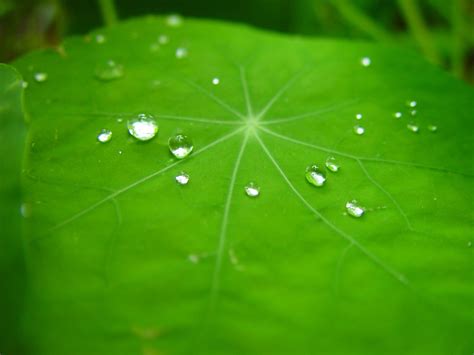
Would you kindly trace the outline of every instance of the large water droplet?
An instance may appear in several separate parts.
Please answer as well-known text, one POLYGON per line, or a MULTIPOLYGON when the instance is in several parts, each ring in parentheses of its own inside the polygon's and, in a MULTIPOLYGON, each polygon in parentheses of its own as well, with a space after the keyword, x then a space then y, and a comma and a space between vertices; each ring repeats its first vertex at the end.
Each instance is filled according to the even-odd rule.
POLYGON ((187 173, 183 172, 180 172, 175 178, 176 182, 181 185, 185 185, 188 184, 190 177, 187 173))
POLYGON ((361 65, 365 67, 367 67, 371 65, 371 59, 368 57, 365 57, 361 58, 361 65))
POLYGON ((169 138, 168 142, 169 148, 172 154, 178 159, 182 159, 188 156, 192 152, 194 147, 192 140, 187 136, 182 134, 178 134, 169 138))
POLYGON ((360 205, 357 200, 353 200, 351 201, 346 203, 346 205, 345 205, 347 213, 352 216, 358 218, 362 216, 364 214, 365 210, 364 208, 360 206, 360 205))
POLYGON ((259 196, 260 192, 260 187, 254 182, 250 182, 244 187, 246 195, 250 197, 255 197, 259 196))
POLYGON ((130 134, 134 137, 142 141, 146 141, 152 139, 157 133, 159 128, 157 123, 151 115, 146 114, 142 113, 135 118, 127 122, 127 127, 130 134))
POLYGON ((104 143, 109 142, 112 138, 112 131, 105 129, 104 129, 98 134, 97 139, 99 142, 104 143))
POLYGON ((353 127, 353 130, 355 134, 359 135, 363 135, 365 133, 365 129, 361 126, 359 125, 357 125, 353 127))
POLYGON ((34 78, 36 82, 45 82, 48 78, 48 74, 44 72, 38 72, 34 74, 34 78))
POLYGON ((95 73, 96 78, 103 81, 109 81, 121 78, 124 74, 124 69, 122 65, 121 64, 117 64, 114 60, 109 60, 104 63, 97 65, 95 73))
POLYGON ((438 129, 439 128, 435 125, 428 125, 428 127, 427 127, 430 132, 436 132, 438 129))
POLYGON ((407 126, 408 130, 412 131, 410 132, 418 133, 419 131, 419 126, 417 124, 413 123, 408 123, 407 126))
POLYGON ((338 172, 339 168, 339 166, 337 163, 335 158, 331 156, 327 158, 325 164, 328 170, 332 172, 338 172))
POLYGON ((187 49, 183 47, 180 47, 176 49, 176 54, 175 52, 176 58, 181 59, 186 58, 188 55, 188 51, 187 49))
POLYGON ((326 180, 326 175, 324 171, 318 166, 314 164, 307 167, 306 170, 305 176, 307 181, 311 184, 318 187, 323 186, 326 180))
POLYGON ((178 27, 182 25, 183 23, 183 18, 181 15, 177 14, 172 14, 166 17, 166 24, 171 27, 178 27))

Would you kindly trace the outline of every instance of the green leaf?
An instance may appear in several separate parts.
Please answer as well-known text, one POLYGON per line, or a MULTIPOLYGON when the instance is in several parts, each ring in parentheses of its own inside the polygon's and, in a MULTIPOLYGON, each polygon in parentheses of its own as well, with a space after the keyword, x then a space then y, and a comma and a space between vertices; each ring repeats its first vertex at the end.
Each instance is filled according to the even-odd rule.
MULTIPOLYGON (((19 316, 24 283, 24 264, 21 239, 21 218, 20 214, 21 198, 20 172, 23 153, 24 128, 23 121, 23 82, 18 72, 8 65, 0 64, 0 159, 1 163, 0 176, 0 276, 3 286, 0 295, 0 311, 2 320, 0 324, 0 353, 20 353, 17 332, 19 328, 19 316)), ((26 207, 22 206, 22 212, 26 214, 26 207)))
POLYGON ((151 17, 129 21, 85 38, 69 38, 61 51, 36 52, 15 63, 30 83, 26 96, 31 122, 25 189, 33 209, 25 227, 29 282, 22 327, 31 354, 466 354, 472 351, 473 314, 472 231, 472 114, 473 90, 428 64, 410 51, 365 43, 307 39, 263 32, 236 25, 186 19, 180 27, 169 27, 164 18, 151 17), (139 113, 153 114, 161 126, 157 138, 143 143, 128 135, 125 122, 139 113), (327 172, 326 184, 318 189, 305 181, 305 168, 312 163, 322 165, 330 155, 341 165, 338 173, 327 172), (167 148, 168 137, 181 131, 193 139, 196 150, 184 160, 175 160, 167 148), (96 70, 112 59, 124 72, 106 81, 98 80, 96 70), (345 214, 345 203, 355 199, 367 210, 360 219, 345 214), (257 199, 246 196, 243 188, 252 180, 262 188, 257 199), (104 128, 114 132, 111 142, 99 143, 96 136, 104 128), (181 170, 191 175, 189 184, 181 187, 174 180, 181 170), (411 117, 406 100, 417 100, 417 115, 411 117), (47 81, 34 82, 34 73, 48 73, 47 81), (420 126, 418 134, 406 129, 411 120, 420 126), (356 123, 366 128, 362 136, 352 132, 356 123), (186 48, 188 55, 177 59, 176 48, 186 48), (169 44, 157 44, 159 35, 168 35, 169 44), (371 57, 371 66, 361 66, 361 57, 371 57), (399 120, 393 116, 398 110, 404 114, 399 120), (427 126, 436 125, 439 129, 432 133, 427 126))

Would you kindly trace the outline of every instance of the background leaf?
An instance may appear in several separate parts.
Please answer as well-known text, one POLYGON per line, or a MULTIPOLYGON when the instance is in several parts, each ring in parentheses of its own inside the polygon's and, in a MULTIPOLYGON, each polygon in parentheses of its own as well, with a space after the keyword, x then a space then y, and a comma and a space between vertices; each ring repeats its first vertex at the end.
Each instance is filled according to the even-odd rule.
POLYGON ((127 22, 87 37, 69 39, 60 51, 42 51, 24 57, 15 63, 30 83, 26 101, 31 120, 25 189, 33 210, 26 226, 28 284, 22 329, 31 354, 260 354, 264 353, 397 354, 466 354, 472 350, 472 167, 472 89, 427 64, 413 53, 387 46, 282 36, 214 22, 187 20, 180 27, 168 27, 164 18, 148 17, 127 22), (150 142, 139 142, 127 134, 125 121, 142 112, 154 114, 160 125, 159 135, 150 142), (304 171, 309 164, 321 164, 332 155, 342 167, 338 173, 327 172, 327 185, 318 189, 305 182, 304 171), (195 152, 183 161, 174 160, 166 147, 169 136, 182 131, 194 139, 195 152), (123 66, 123 76, 109 81, 97 80, 96 71, 110 60, 123 66), (346 202, 356 198, 368 211, 359 219, 344 215, 346 202), (251 180, 261 185, 261 195, 253 200, 244 194, 244 186, 251 180), (113 140, 103 145, 95 137, 103 128, 113 130, 113 140), (192 176, 188 186, 179 186, 173 179, 183 169, 192 176), (418 113, 412 118, 405 101, 416 100, 418 113), (421 128, 417 134, 406 129, 411 120, 421 128), (188 57, 176 58, 177 48, 186 48, 188 57), (366 129, 360 137, 352 130, 357 123, 366 129), (361 66, 361 58, 367 56, 373 61, 369 67, 361 66), (160 35, 169 36, 169 44, 156 44, 160 35), (46 72, 47 80, 35 83, 34 76, 46 72), (398 110, 404 114, 399 120, 392 116, 398 110), (427 125, 437 125, 438 131, 430 132, 427 125))

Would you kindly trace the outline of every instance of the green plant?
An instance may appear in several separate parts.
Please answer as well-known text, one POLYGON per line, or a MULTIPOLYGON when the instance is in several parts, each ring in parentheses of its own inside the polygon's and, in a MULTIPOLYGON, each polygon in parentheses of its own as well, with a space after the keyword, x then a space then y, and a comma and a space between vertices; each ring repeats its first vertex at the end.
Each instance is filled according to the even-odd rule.
POLYGON ((14 63, 28 84, 24 106, 29 118, 26 159, 23 170, 23 201, 25 252, 28 280, 17 340, 26 344, 25 354, 314 354, 464 354, 472 349, 472 192, 472 89, 422 60, 414 53, 394 47, 356 42, 305 39, 257 31, 247 27, 187 19, 181 26, 169 26, 169 18, 145 17, 97 31, 86 38, 67 39, 60 51, 33 52, 14 63), (158 136, 147 142, 138 141, 127 133, 126 122, 140 113, 152 114, 159 123, 158 136), (313 163, 323 166, 330 156, 341 166, 339 172, 326 171, 325 186, 314 187, 305 180, 305 168, 313 163), (178 161, 168 151, 168 137, 183 132, 194 140, 195 152, 178 161), (345 204, 355 198, 366 208, 360 219, 346 214, 345 204), (252 180, 260 186, 260 197, 250 198, 243 189, 252 180), (187 186, 176 184, 174 177, 183 170, 191 176, 187 186), (102 129, 112 130, 112 139, 104 144, 96 141, 102 129), (356 124, 366 129, 362 135, 354 134, 356 124), (370 65, 361 65, 362 58, 370 58, 370 65))

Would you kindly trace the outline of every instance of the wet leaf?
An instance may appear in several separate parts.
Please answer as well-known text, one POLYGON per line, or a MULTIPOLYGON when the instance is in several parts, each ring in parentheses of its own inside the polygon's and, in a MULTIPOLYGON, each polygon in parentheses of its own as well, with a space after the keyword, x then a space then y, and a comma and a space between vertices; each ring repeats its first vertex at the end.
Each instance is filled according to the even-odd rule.
POLYGON ((288 37, 227 24, 185 19, 182 25, 170 27, 165 19, 152 17, 130 21, 87 37, 67 40, 61 54, 51 51, 33 53, 15 63, 28 81, 38 72, 48 73, 48 80, 31 84, 26 95, 31 122, 25 189, 30 200, 36 202, 26 226, 29 290, 26 294, 23 329, 32 354, 308 354, 462 354, 472 351, 472 240, 472 114, 473 90, 431 66, 412 53, 379 45, 288 37), (160 127, 156 137, 144 142, 129 135, 126 122, 143 113, 154 116, 160 127), (306 181, 306 167, 315 165, 323 169, 329 157, 337 159, 338 172, 326 172, 324 186, 314 187, 306 181), (193 153, 180 161, 169 152, 168 139, 181 133, 193 141, 193 153), (110 61, 121 67, 121 75, 109 81, 96 77, 97 68, 110 61), (354 200, 364 212, 358 219, 346 213, 346 204, 354 200), (103 129, 113 131, 113 138, 105 144, 96 141, 103 129), (184 170, 190 182, 182 186, 175 180, 184 170), (246 192, 249 186, 259 187, 257 196, 249 197, 246 192), (408 124, 419 125, 419 132, 409 131, 408 124), (416 115, 407 103, 416 100, 416 115), (355 134, 354 126, 363 127, 363 134, 355 134), (161 43, 164 34, 170 41, 161 43))

